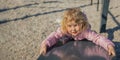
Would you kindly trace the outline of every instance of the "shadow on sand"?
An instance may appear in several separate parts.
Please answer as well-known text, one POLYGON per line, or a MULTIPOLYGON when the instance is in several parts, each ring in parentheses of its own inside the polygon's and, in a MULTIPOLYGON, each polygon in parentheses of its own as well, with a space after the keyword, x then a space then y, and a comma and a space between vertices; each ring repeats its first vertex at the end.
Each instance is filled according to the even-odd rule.
MULTIPOLYGON (((70 9, 68 8, 63 8, 65 9, 61 9, 47 12, 39 13, 32 15, 28 15, 18 18, 17 18, 10 20, 2 20, 1 19, 0 24, 2 24, 13 21, 22 20, 27 19, 25 18, 30 18, 30 17, 43 15, 55 13, 64 11, 65 10, 70 9)), ((5 9, 1 9, 0 12, 4 12, 12 9, 17 9, 23 7, 25 7, 33 5, 38 5, 38 3, 33 3, 35 4, 29 4, 21 6, 18 6, 13 8, 5 9)), ((87 4, 87 5, 78 6, 77 8, 81 8, 80 7, 82 8, 87 6, 91 6, 91 4, 87 4)), ((46 3, 52 3, 50 2, 43 2, 46 3)), ((57 1, 52 1, 55 2, 59 2, 57 1)), ((98 3, 94 3, 92 4, 96 4, 98 3)))
POLYGON ((109 10, 108 14, 109 13, 113 20, 116 24, 117 26, 111 29, 107 29, 106 31, 108 34, 108 39, 113 40, 114 38, 114 32, 118 30, 120 30, 120 24, 117 20, 115 16, 114 18, 114 16, 109 10))

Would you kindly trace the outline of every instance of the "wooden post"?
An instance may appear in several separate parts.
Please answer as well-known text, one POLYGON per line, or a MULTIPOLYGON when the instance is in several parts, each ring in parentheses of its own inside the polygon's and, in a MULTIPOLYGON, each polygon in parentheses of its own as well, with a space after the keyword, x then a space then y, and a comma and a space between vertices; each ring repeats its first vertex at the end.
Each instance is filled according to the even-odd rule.
POLYGON ((91 6, 93 4, 93 0, 91 0, 91 6))
POLYGON ((97 2, 97 11, 99 11, 99 0, 97 2))
POLYGON ((100 33, 105 32, 106 32, 106 27, 107 17, 108 13, 109 5, 110 0, 103 0, 103 4, 101 17, 101 24, 100 29, 100 33))

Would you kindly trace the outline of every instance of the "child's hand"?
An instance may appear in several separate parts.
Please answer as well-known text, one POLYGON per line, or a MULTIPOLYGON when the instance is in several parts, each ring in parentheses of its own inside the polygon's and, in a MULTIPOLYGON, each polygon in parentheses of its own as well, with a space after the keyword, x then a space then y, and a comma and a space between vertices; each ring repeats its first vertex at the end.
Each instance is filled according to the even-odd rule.
POLYGON ((47 48, 45 44, 45 41, 43 41, 40 48, 40 55, 45 55, 46 54, 47 48))
POLYGON ((112 56, 116 56, 115 50, 113 46, 111 45, 109 45, 108 48, 108 54, 112 56))

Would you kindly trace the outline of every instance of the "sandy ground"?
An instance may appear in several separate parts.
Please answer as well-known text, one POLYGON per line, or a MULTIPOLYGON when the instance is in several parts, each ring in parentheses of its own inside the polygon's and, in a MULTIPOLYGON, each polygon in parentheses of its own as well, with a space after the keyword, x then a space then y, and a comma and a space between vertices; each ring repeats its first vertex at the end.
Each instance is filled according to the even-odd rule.
MULTIPOLYGON (((39 56, 39 48, 41 41, 45 39, 50 33, 56 29, 59 25, 56 21, 57 20, 61 19, 61 17, 63 12, 66 8, 77 7, 81 7, 82 10, 87 14, 88 20, 92 26, 92 29, 97 31, 99 33, 100 24, 101 16, 101 8, 102 4, 100 3, 99 7, 99 11, 97 11, 97 4, 96 6, 97 0, 93 0, 93 5, 90 5, 90 0, 0 0, 0 60, 36 60, 39 56)), ((120 57, 120 52, 118 48, 120 48, 120 10, 120 0, 110 0, 109 12, 107 26, 107 32, 103 33, 102 34, 113 41, 114 43, 115 41, 116 47, 117 57, 119 57, 120 57)), ((120 58, 118 58, 118 60, 120 59, 120 58)))

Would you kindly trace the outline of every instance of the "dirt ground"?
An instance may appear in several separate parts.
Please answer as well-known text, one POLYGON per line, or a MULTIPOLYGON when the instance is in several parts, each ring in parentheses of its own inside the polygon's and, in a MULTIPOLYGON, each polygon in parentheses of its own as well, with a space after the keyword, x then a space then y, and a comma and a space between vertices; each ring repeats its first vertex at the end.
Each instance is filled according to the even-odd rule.
MULTIPOLYGON (((65 9, 75 7, 80 7, 85 14, 87 15, 89 23, 91 24, 93 30, 97 31, 99 33, 100 28, 101 14, 102 4, 101 0, 100 1, 99 7, 99 11, 97 11, 97 0, 93 0, 93 5, 91 5, 91 0, 0 0, 0 60, 36 60, 39 56, 40 43, 53 31, 56 30, 59 25, 59 24, 57 21, 61 19, 62 14, 65 9)), ((107 32, 101 34, 105 36, 114 42, 116 46, 117 57, 120 57, 120 36, 120 0, 110 0, 109 12, 108 15, 107 28, 107 32)), ((116 58, 119 60, 120 58, 116 58)))

